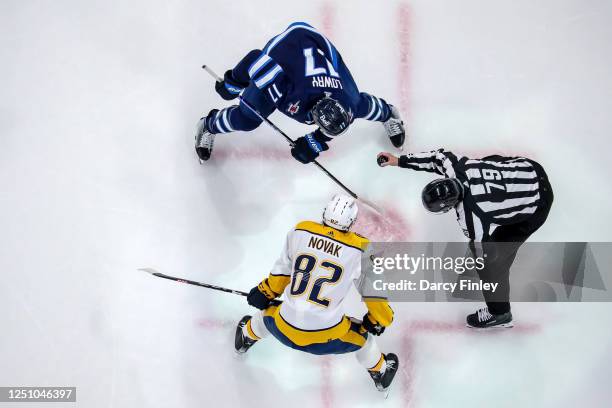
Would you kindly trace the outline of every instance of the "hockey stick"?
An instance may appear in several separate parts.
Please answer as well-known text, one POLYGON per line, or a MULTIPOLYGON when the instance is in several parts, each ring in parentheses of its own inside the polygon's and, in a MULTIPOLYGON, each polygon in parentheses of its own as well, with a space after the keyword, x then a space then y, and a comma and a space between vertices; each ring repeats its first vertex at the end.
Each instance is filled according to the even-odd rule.
MULTIPOLYGON (((377 205, 366 199, 360 197, 346 186, 323 166, 315 160, 311 163, 313 163, 347 193, 355 199, 362 202, 383 216, 383 211, 377 205)), ((243 98, 240 93, 239 98, 242 103, 259 118, 284 137, 289 143, 292 148, 296 142, 292 139, 283 131, 267 118, 262 115, 243 98)), ((218 82, 222 82, 224 80, 216 74, 211 68, 203 64, 202 68, 207 72, 218 82)))
MULTIPOLYGON (((248 297, 248 293, 241 291, 231 289, 209 284, 199 282, 171 276, 161 273, 152 268, 138 268, 138 270, 148 273, 154 276, 178 282, 183 283, 215 290, 238 295, 248 297)), ((279 300, 276 299, 271 301, 271 305, 277 306, 283 303, 279 300)))

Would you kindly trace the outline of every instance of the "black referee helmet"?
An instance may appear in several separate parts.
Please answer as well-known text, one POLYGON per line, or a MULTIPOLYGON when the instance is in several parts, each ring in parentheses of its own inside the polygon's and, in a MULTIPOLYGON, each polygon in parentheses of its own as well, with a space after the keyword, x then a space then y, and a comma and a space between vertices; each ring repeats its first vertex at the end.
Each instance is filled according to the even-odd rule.
POLYGON ((463 187, 457 178, 444 178, 442 179, 437 179, 427 184, 422 191, 422 201, 425 208, 429 211, 435 213, 444 213, 455 207, 463 198, 463 187))

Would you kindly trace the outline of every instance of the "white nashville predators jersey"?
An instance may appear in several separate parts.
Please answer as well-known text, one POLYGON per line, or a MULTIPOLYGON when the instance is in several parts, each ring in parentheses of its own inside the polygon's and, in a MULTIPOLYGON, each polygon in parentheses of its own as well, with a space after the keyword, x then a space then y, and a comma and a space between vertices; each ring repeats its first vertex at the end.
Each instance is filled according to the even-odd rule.
POLYGON ((343 232, 312 221, 305 221, 300 223, 289 233, 280 257, 275 264, 271 272, 271 277, 290 278, 289 284, 285 287, 283 294, 283 302, 280 309, 280 315, 289 325, 302 330, 321 330, 337 325, 344 317, 343 302, 354 283, 361 276, 361 259, 369 241, 365 238, 353 232, 343 232))

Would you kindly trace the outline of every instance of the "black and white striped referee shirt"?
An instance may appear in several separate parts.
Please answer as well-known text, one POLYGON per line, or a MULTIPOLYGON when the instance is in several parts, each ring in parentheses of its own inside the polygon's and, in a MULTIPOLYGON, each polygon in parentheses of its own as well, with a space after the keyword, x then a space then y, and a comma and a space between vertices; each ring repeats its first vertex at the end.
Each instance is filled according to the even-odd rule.
POLYGON ((461 203, 456 206, 457 219, 465 235, 470 239, 476 241, 487 240, 497 226, 513 224, 524 221, 540 207, 540 186, 538 180, 540 176, 546 177, 543 170, 537 163, 522 157, 506 157, 495 155, 485 157, 481 159, 458 158, 453 153, 441 150, 407 155, 399 157, 399 167, 435 173, 451 178, 456 178, 464 185, 464 197, 461 203))

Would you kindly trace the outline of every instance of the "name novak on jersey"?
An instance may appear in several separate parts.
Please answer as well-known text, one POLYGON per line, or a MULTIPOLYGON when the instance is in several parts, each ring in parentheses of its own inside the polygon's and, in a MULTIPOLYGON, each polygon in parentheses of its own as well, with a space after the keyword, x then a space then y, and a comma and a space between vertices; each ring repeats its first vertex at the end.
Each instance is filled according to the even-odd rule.
POLYGON ((343 249, 341 245, 325 239, 316 237, 315 236, 311 236, 307 246, 311 248, 319 250, 327 253, 331 255, 340 258, 340 250, 343 249))

